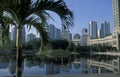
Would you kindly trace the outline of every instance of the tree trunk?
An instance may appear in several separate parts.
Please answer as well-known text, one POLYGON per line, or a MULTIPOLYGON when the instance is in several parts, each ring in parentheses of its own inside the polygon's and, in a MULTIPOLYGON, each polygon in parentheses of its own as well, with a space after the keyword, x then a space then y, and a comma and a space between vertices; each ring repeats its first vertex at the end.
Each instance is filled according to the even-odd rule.
POLYGON ((16 45, 17 49, 16 62, 16 77, 22 77, 22 29, 23 28, 19 27, 17 29, 17 36, 16 45))

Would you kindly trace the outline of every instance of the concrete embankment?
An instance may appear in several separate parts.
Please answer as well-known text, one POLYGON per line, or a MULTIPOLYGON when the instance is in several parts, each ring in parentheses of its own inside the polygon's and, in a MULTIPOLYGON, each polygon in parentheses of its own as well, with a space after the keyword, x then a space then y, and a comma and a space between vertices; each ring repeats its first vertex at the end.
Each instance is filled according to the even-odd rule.
POLYGON ((40 76, 23 76, 26 77, 120 77, 120 73, 112 74, 108 73, 110 74, 84 74, 72 75, 74 74, 70 75, 52 75, 40 76))
MULTIPOLYGON (((115 74, 111 73, 106 73, 108 74, 79 74, 75 75, 77 74, 65 75, 51 75, 37 76, 21 76, 24 77, 120 77, 120 73, 113 73, 115 74)), ((0 76, 1 77, 15 77, 13 76, 0 76)))

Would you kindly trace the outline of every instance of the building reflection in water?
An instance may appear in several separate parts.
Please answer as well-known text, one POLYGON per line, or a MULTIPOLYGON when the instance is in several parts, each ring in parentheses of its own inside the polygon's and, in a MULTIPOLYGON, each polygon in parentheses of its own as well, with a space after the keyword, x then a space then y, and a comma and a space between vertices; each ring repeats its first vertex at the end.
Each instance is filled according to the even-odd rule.
POLYGON ((15 56, 11 56, 9 59, 9 70, 12 75, 14 75, 16 71, 16 57, 15 56))
MULTIPOLYGON (((22 63, 22 72, 24 72, 23 75, 26 75, 26 71, 28 71, 27 74, 33 75, 36 74, 34 75, 39 75, 43 74, 41 75, 52 74, 81 74, 96 73, 107 73, 109 68, 110 70, 111 68, 112 72, 114 72, 115 73, 120 71, 120 62, 119 64, 120 60, 119 57, 111 58, 108 60, 104 60, 103 58, 103 61, 100 57, 100 61, 98 58, 98 60, 93 58, 92 60, 92 58, 88 60, 89 59, 83 59, 82 61, 80 60, 79 62, 79 59, 77 63, 77 60, 74 64, 74 62, 66 64, 55 64, 51 62, 51 63, 45 61, 43 62, 40 57, 33 56, 27 57, 28 56, 24 57, 24 59, 22 63), (24 69, 24 67, 27 67, 27 69, 24 69), (98 63, 101 65, 96 64, 98 63), (108 69, 106 69, 104 68, 108 68, 108 69), (33 71, 32 72, 32 73, 29 72, 33 71), (108 65, 110 66, 107 66, 108 65), (100 67, 101 66, 103 67, 100 67), (35 68, 32 68, 33 67, 35 68)), ((0 68, 1 70, 4 69, 10 72, 11 75, 15 75, 16 69, 16 58, 14 54, 14 56, 12 55, 1 55, 0 58, 0 68)), ((0 71, 0 75, 2 74, 0 71)))
POLYGON ((8 66, 8 56, 0 55, 0 69, 6 69, 8 66))
MULTIPOLYGON (((8 67, 8 71, 12 74, 10 75, 15 75, 16 69, 16 56, 12 55, 4 55, 0 56, 0 69, 5 69, 6 71, 8 67)), ((22 71, 23 73, 24 65, 24 60, 22 63, 22 71)))

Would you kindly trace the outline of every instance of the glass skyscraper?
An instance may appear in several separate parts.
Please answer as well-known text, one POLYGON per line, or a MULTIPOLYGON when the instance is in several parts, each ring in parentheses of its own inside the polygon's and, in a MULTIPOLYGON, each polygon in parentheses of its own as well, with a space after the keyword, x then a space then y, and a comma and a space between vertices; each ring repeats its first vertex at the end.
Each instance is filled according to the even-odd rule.
POLYGON ((101 37, 104 37, 110 34, 110 23, 106 21, 105 21, 101 23, 101 37))
POLYGON ((90 38, 96 39, 97 37, 97 22, 95 21, 90 21, 89 24, 89 34, 90 38))
MULTIPOLYGON (((17 27, 13 27, 11 33, 11 41, 15 43, 16 43, 16 39, 17 31, 17 27)), ((22 43, 25 44, 25 38, 26 34, 25 27, 22 27, 22 43)))
POLYGON ((113 11, 114 21, 114 33, 120 33, 120 0, 112 0, 113 7, 113 11))

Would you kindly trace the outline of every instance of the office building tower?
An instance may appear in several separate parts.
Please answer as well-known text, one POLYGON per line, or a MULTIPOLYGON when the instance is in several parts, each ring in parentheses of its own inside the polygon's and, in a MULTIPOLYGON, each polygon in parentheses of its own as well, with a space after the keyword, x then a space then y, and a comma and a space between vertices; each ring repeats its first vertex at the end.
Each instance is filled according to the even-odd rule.
POLYGON ((62 27, 62 32, 61 36, 62 34, 62 39, 66 39, 68 41, 72 41, 72 35, 69 31, 69 29, 68 29, 63 26, 62 27))
POLYGON ((98 29, 97 33, 98 37, 99 40, 101 37, 101 29, 98 29))
POLYGON ((13 27, 11 33, 11 41, 14 43, 16 43, 16 39, 17 29, 16 27, 13 27))
POLYGON ((86 28, 83 28, 82 31, 82 40, 83 46, 86 46, 87 44, 88 36, 88 32, 86 28))
POLYGON ((113 11, 114 23, 114 33, 120 33, 120 0, 112 0, 113 7, 113 11))
POLYGON ((0 28, 0 46, 2 46, 2 30, 0 28))
POLYGON ((97 38, 97 22, 95 21, 90 21, 89 24, 89 34, 90 38, 95 39, 97 38))
POLYGON ((32 33, 28 34, 27 33, 26 42, 28 42, 36 38, 36 36, 32 33))
POLYGON ((26 38, 26 34, 25 27, 22 27, 22 43, 25 44, 26 38))
POLYGON ((105 21, 101 23, 101 36, 102 38, 110 34, 110 23, 106 21, 105 21))
POLYGON ((53 40, 55 36, 54 31, 55 33, 55 26, 53 24, 49 24, 51 25, 48 25, 48 35, 51 40, 53 40))
POLYGON ((57 28, 55 28, 55 33, 54 31, 55 36, 54 39, 59 40, 61 39, 61 30, 57 28))
POLYGON ((56 28, 53 24, 49 24, 51 25, 47 25, 49 26, 45 29, 48 29, 46 30, 48 33, 48 35, 51 40, 56 40, 61 39, 61 33, 60 29, 56 28))
MULTIPOLYGON (((11 41, 14 43, 16 43, 16 41, 17 29, 16 27, 13 27, 11 33, 11 41)), ((25 38, 26 34, 25 27, 22 27, 22 41, 23 45, 25 42, 25 38)))

